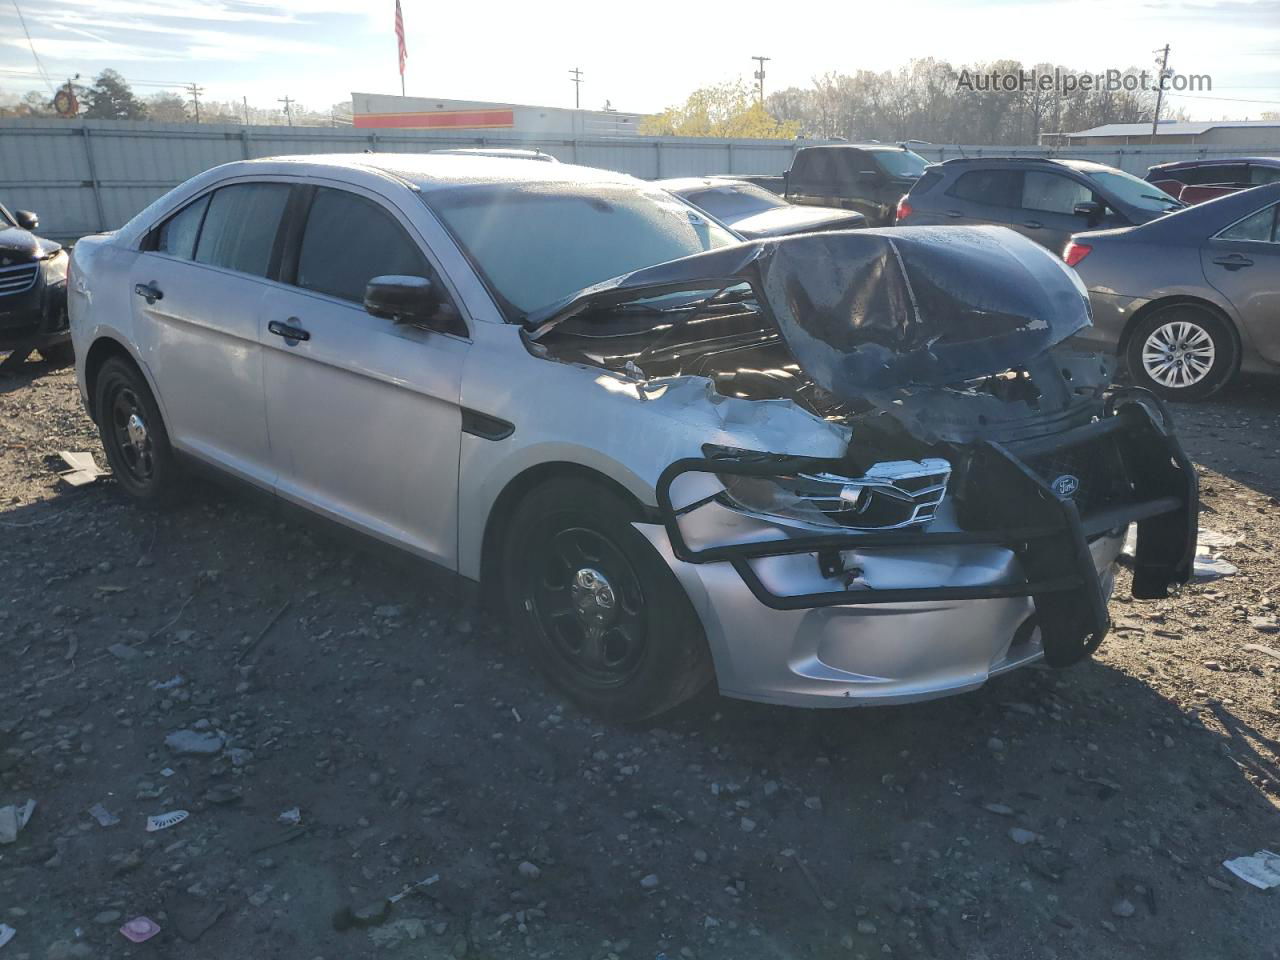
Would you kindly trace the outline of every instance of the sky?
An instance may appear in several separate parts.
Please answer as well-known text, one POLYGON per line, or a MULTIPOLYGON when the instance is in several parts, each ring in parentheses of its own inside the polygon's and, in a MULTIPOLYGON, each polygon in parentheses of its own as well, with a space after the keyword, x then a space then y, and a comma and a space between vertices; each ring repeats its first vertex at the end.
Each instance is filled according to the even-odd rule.
MULTIPOLYGON (((1280 111, 1280 0, 1080 0, 1067 4, 1006 0, 914 0, 909 4, 812 2, 648 0, 644 5, 572 0, 456 2, 402 0, 408 52, 406 84, 409 95, 572 107, 571 67, 583 70, 582 106, 649 113, 680 101, 694 88, 741 77, 751 82, 754 55, 768 55, 766 91, 806 85, 823 72, 891 69, 928 56, 958 64, 1002 58, 1063 64, 1088 72, 1152 66, 1158 46, 1171 45, 1170 67, 1181 74, 1209 74, 1213 90, 1169 99, 1196 119, 1258 119, 1263 111, 1280 111)), ((400 92, 391 0, 0 0, 0 90, 13 94, 43 87, 32 49, 55 84, 76 73, 90 78, 107 66, 120 71, 141 95, 196 81, 210 98, 268 106, 286 95, 316 110, 348 99, 351 92, 400 92), (20 23, 19 9, 30 33, 30 46, 20 23)))

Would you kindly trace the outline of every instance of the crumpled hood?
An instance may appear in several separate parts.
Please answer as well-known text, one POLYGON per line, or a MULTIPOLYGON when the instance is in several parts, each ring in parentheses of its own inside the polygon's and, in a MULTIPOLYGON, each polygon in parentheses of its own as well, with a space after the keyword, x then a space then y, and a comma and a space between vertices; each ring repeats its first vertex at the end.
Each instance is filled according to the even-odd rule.
POLYGON ((55 253, 61 248, 58 243, 38 237, 25 229, 0 224, 0 267, 27 263, 43 259, 55 253))
POLYGON ((647 268, 592 286, 526 318, 534 338, 569 317, 644 297, 749 282, 797 361, 818 385, 840 398, 909 385, 940 386, 997 373, 1024 364, 1091 323, 1086 289, 1072 270, 1039 245, 1003 227, 902 227, 802 235, 749 242, 647 268))

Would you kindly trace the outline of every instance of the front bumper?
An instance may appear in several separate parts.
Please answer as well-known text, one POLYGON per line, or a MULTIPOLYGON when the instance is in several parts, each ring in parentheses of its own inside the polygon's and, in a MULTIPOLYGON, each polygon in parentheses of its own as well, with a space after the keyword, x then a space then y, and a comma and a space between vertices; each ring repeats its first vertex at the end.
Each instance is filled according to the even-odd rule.
POLYGON ((29 288, 13 293, 0 294, 0 349, 8 349, 26 345, 36 347, 66 340, 70 337, 66 306, 66 284, 64 279, 53 283, 46 282, 43 262, 38 264, 35 279, 29 288))
POLYGON ((703 618, 724 694, 774 702, 823 704, 904 702, 973 689, 990 676, 1043 656, 1054 666, 1066 666, 1092 654, 1107 632, 1113 565, 1129 523, 1139 523, 1133 595, 1157 598, 1189 577, 1198 509, 1196 474, 1178 444, 1142 403, 1128 401, 1096 422, 1043 439, 1008 447, 989 442, 976 444, 950 513, 922 530, 810 533, 774 527, 770 537, 705 495, 673 504, 672 491, 684 474, 780 472, 777 461, 680 460, 665 471, 656 488, 662 526, 642 528, 682 581, 703 618), (1055 494, 1043 473, 1097 458, 1104 444, 1117 460, 1107 497, 1081 502, 1055 494))

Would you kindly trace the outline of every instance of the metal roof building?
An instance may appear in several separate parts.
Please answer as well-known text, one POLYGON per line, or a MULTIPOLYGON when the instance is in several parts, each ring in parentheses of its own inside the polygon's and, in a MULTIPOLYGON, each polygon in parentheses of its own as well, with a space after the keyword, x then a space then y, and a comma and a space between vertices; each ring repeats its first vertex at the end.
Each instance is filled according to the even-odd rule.
POLYGON ((1041 145, 1054 146, 1169 144, 1239 145, 1260 146, 1272 145, 1280 146, 1280 121, 1161 121, 1153 138, 1150 123, 1120 123, 1108 124, 1082 131, 1041 134, 1041 145))

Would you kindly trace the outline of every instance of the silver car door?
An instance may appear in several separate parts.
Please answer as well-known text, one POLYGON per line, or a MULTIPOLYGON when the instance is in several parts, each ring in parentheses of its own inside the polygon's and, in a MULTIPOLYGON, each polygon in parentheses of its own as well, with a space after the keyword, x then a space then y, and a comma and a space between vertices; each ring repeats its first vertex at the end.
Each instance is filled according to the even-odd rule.
POLYGON ((273 291, 266 299, 263 328, 267 414, 278 492, 331 518, 400 545, 451 568, 456 564, 458 462, 461 430, 460 384, 469 341, 456 309, 442 313, 452 319, 439 330, 428 330, 369 315, 362 307, 364 287, 373 276, 396 274, 439 278, 405 221, 383 201, 353 189, 312 188, 305 209, 299 209, 297 238, 285 268, 294 285, 273 291))
POLYGON ((1236 309, 1258 353, 1271 363, 1280 362, 1280 221, 1280 204, 1273 203, 1239 220, 1208 240, 1200 250, 1206 279, 1231 302, 1236 309))
POLYGON ((272 480, 262 382, 262 359, 258 329, 260 312, 277 252, 277 236, 290 187, 282 183, 250 182, 225 185, 192 201, 150 232, 128 276, 134 313, 134 340, 156 386, 171 440, 176 447, 257 483, 269 485, 272 480))

